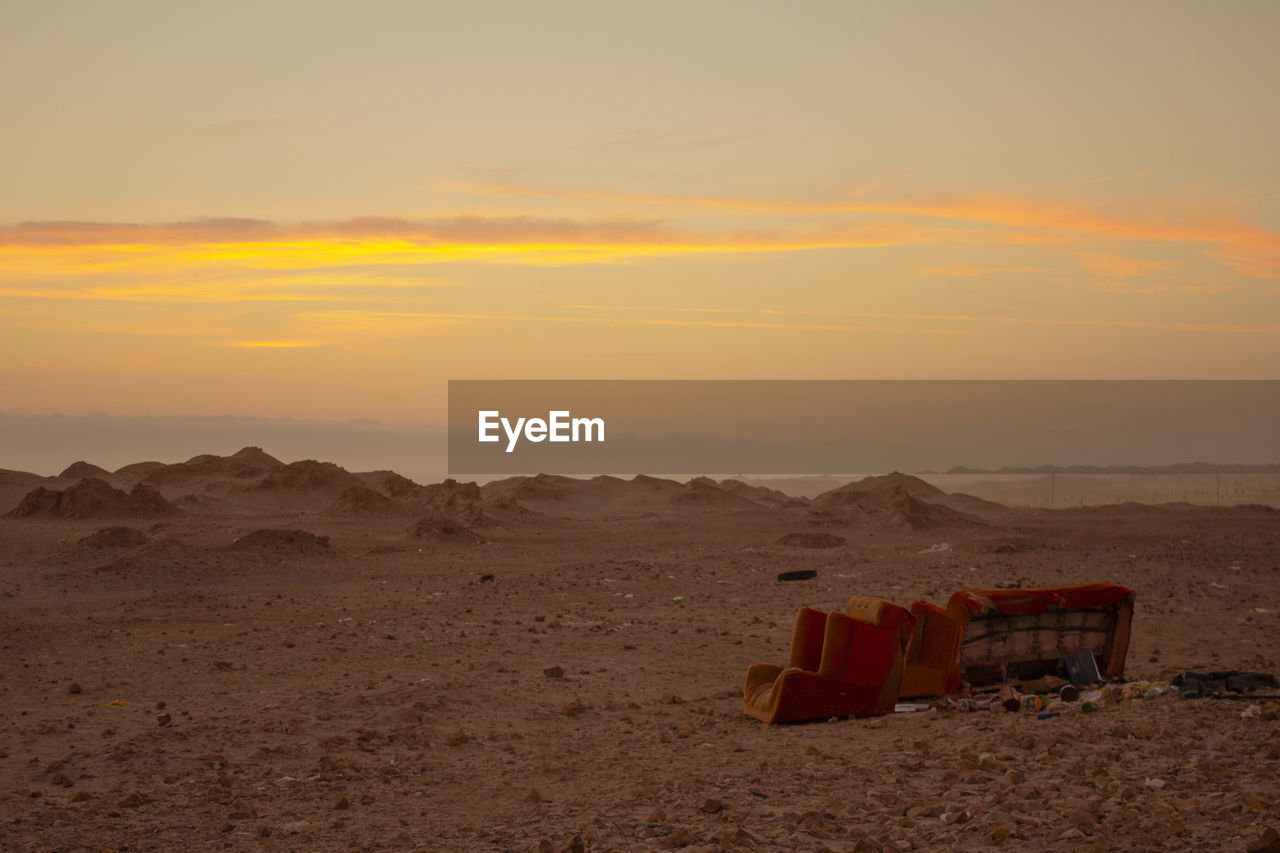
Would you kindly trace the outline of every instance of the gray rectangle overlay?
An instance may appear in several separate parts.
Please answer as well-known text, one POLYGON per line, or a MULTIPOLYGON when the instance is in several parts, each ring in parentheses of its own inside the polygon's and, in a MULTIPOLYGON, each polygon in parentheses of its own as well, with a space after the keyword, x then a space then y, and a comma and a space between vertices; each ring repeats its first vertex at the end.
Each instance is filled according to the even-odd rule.
POLYGON ((1041 465, 1154 466, 1200 461, 1230 465, 1280 462, 1280 380, 1067 381, 1037 380, 453 380, 449 382, 449 472, 457 477, 549 473, 573 475, 693 474, 760 475, 946 471, 958 467, 993 469, 1041 465))

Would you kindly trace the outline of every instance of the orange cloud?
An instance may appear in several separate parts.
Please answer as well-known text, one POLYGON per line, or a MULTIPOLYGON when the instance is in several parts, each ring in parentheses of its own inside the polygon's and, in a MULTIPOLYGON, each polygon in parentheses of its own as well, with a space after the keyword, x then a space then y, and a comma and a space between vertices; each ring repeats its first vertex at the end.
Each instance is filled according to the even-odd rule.
POLYGON ((922 275, 958 278, 970 278, 995 274, 1010 273, 1030 273, 1043 272, 1045 268, 1028 266, 1007 266, 981 267, 970 265, 945 265, 926 267, 917 271, 922 275))
POLYGON ((216 345, 235 348, 256 349, 279 349, 312 348, 324 345, 324 342, 315 340, 262 340, 254 341, 236 340, 234 341, 223 341, 215 342, 216 345))
POLYGON ((1095 327, 1146 328, 1165 331, 1250 333, 1271 334, 1280 333, 1280 325, 1254 324, 1215 324, 1134 320, 1071 319, 973 315, 967 314, 935 314, 900 312, 853 312, 773 309, 693 309, 613 305, 579 305, 571 307, 594 310, 631 312, 640 311, 653 312, 694 310, 705 311, 717 311, 728 314, 758 314, 770 316, 782 316, 925 321, 950 323, 1040 325, 1095 327))
POLYGON ((832 201, 767 200, 663 195, 587 190, 556 190, 504 184, 474 184, 470 187, 487 192, 546 199, 580 200, 663 207, 678 210, 707 210, 743 214, 825 215, 838 214, 873 215, 944 220, 1038 232, 1042 240, 1096 237, 1150 242, 1189 243, 1212 247, 1205 253, 1248 277, 1280 277, 1280 232, 1251 225, 1238 216, 1216 210, 1209 201, 1183 202, 1113 203, 1091 207, 1081 203, 1039 200, 1005 195, 935 196, 913 199, 881 199, 861 197, 832 201))
POLYGON ((297 319, 326 331, 363 331, 375 329, 385 335, 389 328, 402 333, 416 332, 424 325, 463 321, 495 321, 540 322, 564 324, 589 324, 748 329, 960 335, 975 334, 967 330, 886 326, 839 323, 785 322, 769 320, 718 320, 509 314, 441 312, 409 312, 343 311, 300 312, 297 319))
POLYGON ((1135 258, 1102 252, 1085 252, 1078 254, 1084 266, 1096 275, 1117 278, 1131 278, 1145 275, 1152 272, 1168 269, 1177 265, 1170 262, 1149 259, 1135 258))
MULTIPOLYGON (((744 230, 676 227, 660 220, 618 219, 592 221, 522 217, 463 216, 423 220, 377 217, 288 225, 249 219, 211 219, 148 225, 132 223, 32 222, 0 227, 0 285, 26 286, 33 280, 75 276, 183 276, 181 285, 155 288, 156 298, 204 299, 193 294, 216 291, 208 271, 233 269, 236 276, 327 268, 343 265, 406 267, 449 262, 472 262, 560 266, 582 264, 632 263, 651 258, 709 256, 952 243, 1009 244, 1045 241, 1046 236, 1005 230, 887 220, 821 225, 799 223, 787 228, 744 230)), ((92 291, 100 298, 113 298, 140 286, 131 281, 115 293, 101 284, 92 291)), ((288 300, 278 290, 261 298, 288 300)))

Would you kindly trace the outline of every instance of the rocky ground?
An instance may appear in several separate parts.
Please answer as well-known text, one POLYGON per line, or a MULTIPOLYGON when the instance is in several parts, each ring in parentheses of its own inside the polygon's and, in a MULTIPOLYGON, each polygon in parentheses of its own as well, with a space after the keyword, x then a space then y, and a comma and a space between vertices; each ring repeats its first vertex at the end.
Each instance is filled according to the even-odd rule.
POLYGON ((741 712, 742 678, 751 662, 785 662, 794 613, 802 604, 839 609, 851 594, 944 602, 955 589, 1111 580, 1138 591, 1127 674, 1159 682, 1193 668, 1280 671, 1280 514, 1264 507, 1112 506, 1055 511, 1007 508, 937 491, 911 478, 883 478, 810 501, 731 483, 530 478, 486 484, 417 485, 384 471, 358 475, 315 463, 286 465, 252 451, 110 472, 88 466, 48 480, 6 471, 0 486, 0 588, 0 850, 387 850, 870 850, 1095 849, 1246 850, 1280 822, 1280 702, 1163 698, 1116 702, 1043 720, 1030 713, 930 711, 875 719, 766 727, 741 712), (814 568, 815 580, 779 584, 778 572, 814 568))

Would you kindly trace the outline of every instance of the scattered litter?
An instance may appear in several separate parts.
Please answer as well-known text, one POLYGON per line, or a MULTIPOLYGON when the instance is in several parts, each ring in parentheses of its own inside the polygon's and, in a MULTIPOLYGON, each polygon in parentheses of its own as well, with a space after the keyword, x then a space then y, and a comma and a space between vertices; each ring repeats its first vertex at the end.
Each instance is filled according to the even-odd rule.
POLYGON ((800 581, 814 579, 818 573, 816 570, 793 570, 779 573, 777 576, 777 581, 800 581))
POLYGON ((1280 685, 1275 674, 1230 670, 1207 672, 1187 672, 1175 677, 1171 683, 1179 688, 1179 694, 1185 698, 1213 697, 1220 698, 1225 693, 1234 693, 1238 694, 1263 689, 1276 690, 1280 685))
POLYGON ((938 543, 917 552, 917 553, 922 554, 944 552, 952 550, 952 546, 948 543, 944 542, 942 543, 938 543))
POLYGON ((928 711, 930 709, 930 705, 926 703, 900 702, 895 704, 894 709, 894 713, 912 713, 928 711))
POLYGON ((682 595, 672 596, 672 602, 682 602, 687 600, 687 596, 682 595))
POLYGON ((1056 718, 1061 716, 1061 712, 1057 711, 1050 711, 1037 714, 1037 719, 1043 720, 1046 719, 1056 718))
POLYGON ((1098 682, 1102 680, 1093 652, 1088 649, 1082 649, 1064 658, 1064 660, 1071 682, 1078 687, 1098 682))

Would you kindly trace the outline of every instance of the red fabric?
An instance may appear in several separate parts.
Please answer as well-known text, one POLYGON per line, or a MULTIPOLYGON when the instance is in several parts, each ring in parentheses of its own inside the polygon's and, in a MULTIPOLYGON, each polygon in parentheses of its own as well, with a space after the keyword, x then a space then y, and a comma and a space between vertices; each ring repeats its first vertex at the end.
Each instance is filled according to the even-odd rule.
POLYGON ((1052 608, 1074 609, 1111 606, 1135 593, 1130 589, 1107 581, 1082 585, 1029 589, 965 590, 954 593, 948 604, 948 611, 955 613, 960 606, 975 614, 987 607, 1008 615, 1034 615, 1043 613, 1052 608))

